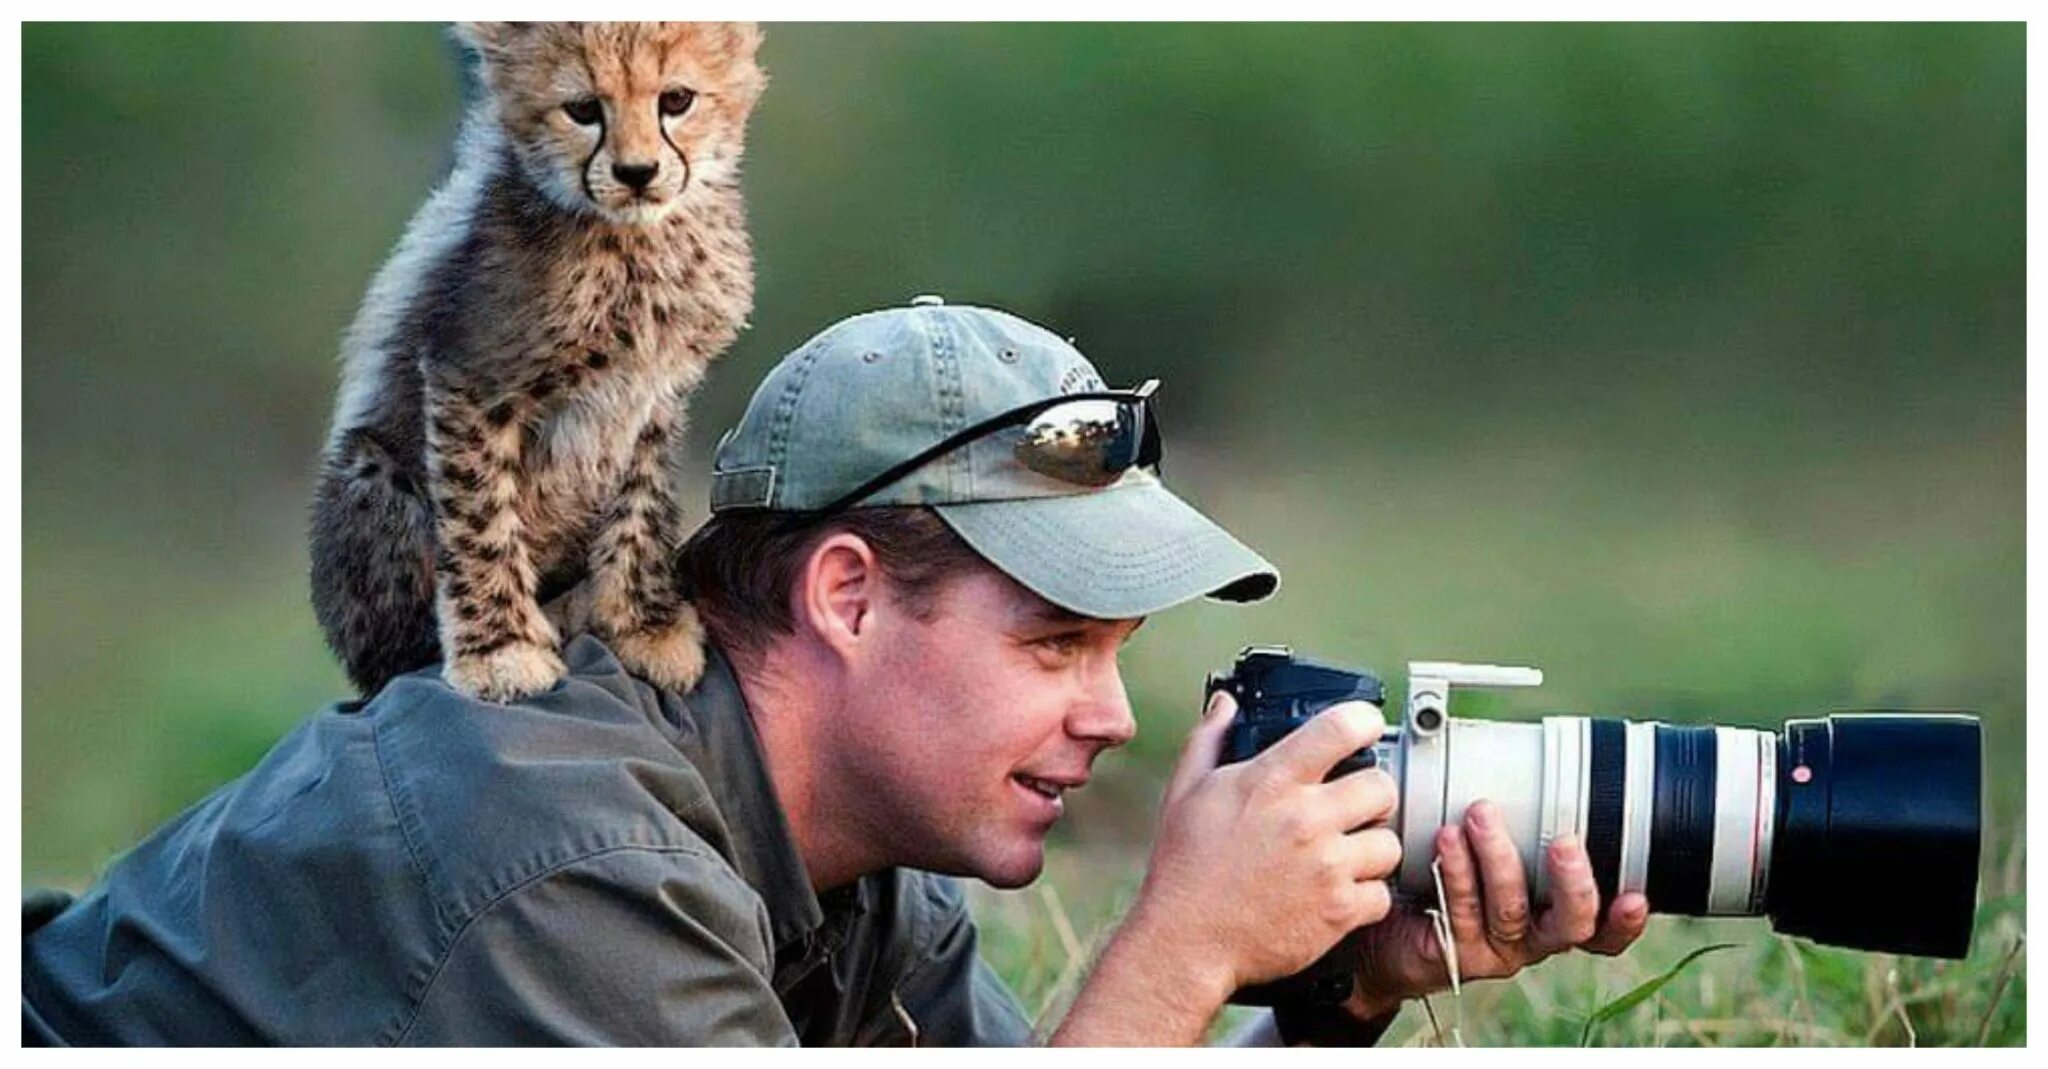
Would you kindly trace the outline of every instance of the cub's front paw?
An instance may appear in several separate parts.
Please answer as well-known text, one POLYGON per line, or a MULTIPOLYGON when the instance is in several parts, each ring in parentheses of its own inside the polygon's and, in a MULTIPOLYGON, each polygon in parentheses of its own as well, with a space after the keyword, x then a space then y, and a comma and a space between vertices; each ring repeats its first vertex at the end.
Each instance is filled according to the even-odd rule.
POLYGON ((444 668, 444 680, 470 696, 493 702, 507 703, 547 691, 566 674, 565 664, 553 648, 529 642, 513 642, 484 654, 450 657, 444 668))
POLYGON ((623 664, 636 674, 659 686, 679 692, 686 692, 694 687, 703 674, 705 663, 702 626, 694 609, 685 605, 673 624, 662 630, 635 630, 613 637, 613 647, 623 664))

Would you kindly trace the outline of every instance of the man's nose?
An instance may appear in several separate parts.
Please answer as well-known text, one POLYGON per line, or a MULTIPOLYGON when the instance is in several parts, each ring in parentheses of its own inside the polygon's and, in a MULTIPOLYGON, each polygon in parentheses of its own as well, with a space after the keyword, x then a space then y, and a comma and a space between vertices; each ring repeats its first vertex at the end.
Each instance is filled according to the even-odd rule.
POLYGON ((651 182, 658 172, 659 163, 634 164, 615 162, 610 169, 617 180, 637 191, 642 190, 651 182))
POLYGON ((1118 670, 1113 664, 1092 679, 1088 695, 1071 717, 1070 731, 1078 737, 1100 739, 1110 746, 1120 746, 1130 741, 1136 733, 1136 723, 1118 670))

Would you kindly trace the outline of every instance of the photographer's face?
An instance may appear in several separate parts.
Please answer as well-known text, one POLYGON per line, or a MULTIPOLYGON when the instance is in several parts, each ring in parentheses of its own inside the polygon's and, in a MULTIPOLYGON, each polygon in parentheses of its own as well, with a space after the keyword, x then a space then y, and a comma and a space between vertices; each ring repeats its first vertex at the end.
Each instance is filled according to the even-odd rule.
POLYGON ((1052 605, 990 568, 947 582, 925 621, 889 598, 890 640, 882 645, 860 690, 861 715, 846 718, 865 734, 841 751, 858 755, 860 767, 849 771, 873 804, 870 833, 885 840, 901 864, 975 876, 997 886, 1016 887, 1032 881, 1043 867, 1045 836, 1062 811, 1062 795, 1086 782, 1097 755, 1130 739, 1136 728, 1118 669, 1117 652, 1143 619, 1102 620, 1076 616, 1052 605))

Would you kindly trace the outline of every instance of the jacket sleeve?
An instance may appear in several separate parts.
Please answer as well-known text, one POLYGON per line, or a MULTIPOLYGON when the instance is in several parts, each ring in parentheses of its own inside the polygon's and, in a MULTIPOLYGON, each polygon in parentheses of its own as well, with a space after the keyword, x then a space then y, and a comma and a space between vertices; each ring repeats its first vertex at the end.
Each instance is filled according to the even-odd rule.
POLYGON ((1010 989, 978 953, 978 932, 957 885, 949 879, 919 873, 923 903, 918 943, 913 960, 894 989, 898 1003, 889 1009, 904 1019, 905 1029, 914 1028, 915 1041, 921 1046, 1024 1046, 1033 1043, 1032 1023, 1010 989))
POLYGON ((758 897, 721 859, 695 849, 626 847, 593 854, 532 879, 490 903, 461 928, 396 1039, 400 1044, 500 1046, 550 1044, 762 1046, 796 1044, 794 1031, 769 982, 772 959, 766 910, 758 897))

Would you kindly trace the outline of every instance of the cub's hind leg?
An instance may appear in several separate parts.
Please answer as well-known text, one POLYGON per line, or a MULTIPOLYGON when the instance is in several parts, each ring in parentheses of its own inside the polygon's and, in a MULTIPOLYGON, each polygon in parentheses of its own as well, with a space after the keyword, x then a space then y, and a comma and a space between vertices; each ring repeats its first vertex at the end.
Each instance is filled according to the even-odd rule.
POLYGON ((324 462, 313 504, 311 539, 312 604, 329 645, 340 658, 352 683, 367 697, 376 693, 394 676, 431 664, 439 657, 433 602, 434 521, 423 487, 369 432, 360 429, 348 432, 324 462))

